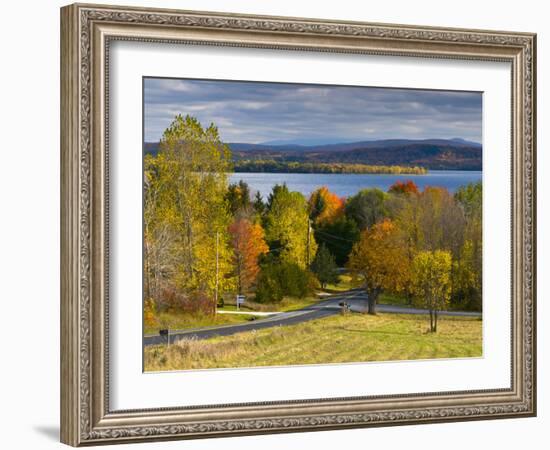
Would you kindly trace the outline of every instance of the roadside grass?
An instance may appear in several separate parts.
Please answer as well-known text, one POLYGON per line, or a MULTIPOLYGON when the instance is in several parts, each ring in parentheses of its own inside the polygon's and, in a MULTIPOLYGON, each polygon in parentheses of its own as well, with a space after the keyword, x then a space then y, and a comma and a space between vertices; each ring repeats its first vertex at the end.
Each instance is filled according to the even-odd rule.
MULTIPOLYGON (((408 299, 403 295, 398 295, 385 293, 381 293, 379 297, 378 302, 380 304, 400 306, 409 307, 418 307, 413 303, 409 303, 408 299)), ((469 310, 459 305, 449 305, 447 308, 448 311, 462 311, 469 310)), ((418 306, 421 308, 423 306, 418 306)))
POLYGON ((339 315, 294 325, 240 333, 234 335, 203 340, 183 339, 168 348, 164 345, 146 347, 144 351, 144 365, 146 371, 155 371, 268 366, 404 360, 473 357, 482 356, 482 320, 460 317, 439 317, 438 333, 429 333, 427 316, 392 314, 380 314, 373 316, 362 314, 350 314, 345 316, 339 315))
POLYGON ((383 293, 379 295, 378 303, 381 304, 391 305, 404 306, 411 306, 408 302, 407 298, 405 296, 401 296, 392 294, 383 293))
POLYGON ((149 325, 144 328, 144 335, 157 334, 160 329, 180 330, 185 329, 241 323, 251 320, 251 316, 247 315, 229 314, 217 314, 214 316, 188 314, 172 312, 162 312, 157 317, 157 323, 153 326, 149 325))
POLYGON ((317 303, 320 301, 325 300, 315 297, 296 298, 290 297, 284 297, 279 306, 279 311, 285 312, 298 310, 312 305, 317 303))
MULTIPOLYGON (((292 311, 312 305, 324 299, 321 299, 314 296, 309 296, 304 298, 288 297, 284 297, 282 301, 278 303, 259 303, 247 300, 240 308, 243 312, 283 312, 292 311)), ((225 311, 237 311, 235 304, 230 304, 226 303, 223 308, 218 308, 218 310, 225 311)))

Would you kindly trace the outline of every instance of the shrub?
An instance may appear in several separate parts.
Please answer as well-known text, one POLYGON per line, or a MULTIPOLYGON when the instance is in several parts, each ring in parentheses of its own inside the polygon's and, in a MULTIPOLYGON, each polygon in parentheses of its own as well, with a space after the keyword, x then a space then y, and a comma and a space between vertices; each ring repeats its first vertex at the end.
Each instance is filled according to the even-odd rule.
POLYGON ((255 301, 261 303, 267 303, 271 302, 278 303, 283 299, 284 294, 280 279, 281 279, 279 266, 270 263, 262 267, 262 269, 257 284, 255 301))
POLYGON ((256 301, 260 303, 266 303, 270 302, 277 303, 281 301, 285 295, 299 298, 303 298, 311 293, 315 287, 316 281, 311 273, 299 267, 297 264, 289 262, 281 262, 274 260, 263 265, 258 281, 256 292, 256 301))
POLYGON ((281 264, 281 284, 285 295, 299 298, 303 298, 309 294, 309 280, 308 271, 301 269, 297 264, 292 263, 281 264))
POLYGON ((183 293, 172 287, 166 287, 161 292, 159 305, 163 311, 178 312, 193 314, 211 315, 215 313, 215 300, 202 291, 196 291, 183 293))

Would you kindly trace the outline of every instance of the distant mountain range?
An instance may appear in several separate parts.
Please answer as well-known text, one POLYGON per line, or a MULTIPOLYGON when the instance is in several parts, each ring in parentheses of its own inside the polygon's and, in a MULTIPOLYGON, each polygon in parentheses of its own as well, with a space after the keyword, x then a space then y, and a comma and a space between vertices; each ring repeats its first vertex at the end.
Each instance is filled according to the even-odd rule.
POLYGON ((293 139, 274 140, 259 143, 262 145, 282 145, 286 146, 289 145, 310 146, 314 146, 330 144, 336 144, 354 142, 354 140, 349 140, 338 138, 324 138, 320 139, 312 138, 297 138, 293 139))
MULTIPOLYGON (((421 140, 403 139, 368 140, 356 142, 349 142, 314 145, 303 145, 281 141, 273 141, 281 143, 263 143, 259 144, 239 143, 227 143, 232 151, 234 160, 265 160, 334 163, 354 163, 376 165, 420 166, 434 170, 482 170, 482 146, 478 143, 457 138, 452 139, 425 139, 421 140)), ((154 154, 158 153, 158 143, 145 143, 145 152, 154 154)))

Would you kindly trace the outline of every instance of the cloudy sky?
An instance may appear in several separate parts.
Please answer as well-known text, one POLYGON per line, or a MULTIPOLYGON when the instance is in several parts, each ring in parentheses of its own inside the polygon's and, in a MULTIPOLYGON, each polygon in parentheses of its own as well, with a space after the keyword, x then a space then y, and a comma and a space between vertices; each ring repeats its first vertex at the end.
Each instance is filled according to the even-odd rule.
POLYGON ((176 114, 195 116, 203 125, 216 124, 223 141, 254 143, 281 141, 315 144, 394 138, 460 138, 481 142, 482 97, 480 93, 448 91, 436 91, 319 85, 201 80, 145 78, 144 83, 144 129, 146 143, 158 141, 176 114))

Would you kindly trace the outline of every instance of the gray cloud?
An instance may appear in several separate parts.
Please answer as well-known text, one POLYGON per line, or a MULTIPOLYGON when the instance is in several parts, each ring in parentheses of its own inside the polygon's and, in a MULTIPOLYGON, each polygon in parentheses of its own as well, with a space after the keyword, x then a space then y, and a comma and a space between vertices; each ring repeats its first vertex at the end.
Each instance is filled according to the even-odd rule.
POLYGON ((482 93, 465 92, 338 86, 251 82, 146 78, 144 84, 145 141, 158 141, 175 116, 179 114, 195 116, 203 125, 216 124, 224 141, 256 143, 275 140, 309 139, 319 142, 393 138, 460 138, 482 142, 482 93))

